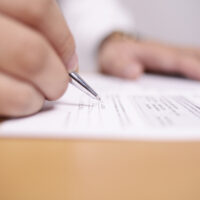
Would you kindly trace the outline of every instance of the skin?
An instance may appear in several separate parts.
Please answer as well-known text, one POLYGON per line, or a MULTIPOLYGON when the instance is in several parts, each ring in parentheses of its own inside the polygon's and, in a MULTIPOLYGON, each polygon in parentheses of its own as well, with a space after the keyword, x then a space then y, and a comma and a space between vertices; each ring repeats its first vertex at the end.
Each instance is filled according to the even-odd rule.
POLYGON ((63 17, 55 0, 36 0, 32 1, 22 0, 1 0, 0 3, 0 59, 0 117, 18 117, 30 115, 39 111, 42 107, 45 100, 55 100, 62 96, 66 89, 69 81, 68 72, 76 70, 78 65, 78 60, 75 51, 75 45, 73 37, 63 17))
POLYGON ((128 37, 127 38, 118 36, 118 37, 110 38, 103 44, 99 51, 99 55, 98 57, 100 69, 101 72, 111 75, 129 79, 135 79, 140 77, 145 71, 149 71, 158 73, 162 73, 172 75, 179 75, 196 80, 200 80, 200 49, 194 48, 188 48, 176 47, 160 43, 153 41, 137 41, 132 38, 128 37))

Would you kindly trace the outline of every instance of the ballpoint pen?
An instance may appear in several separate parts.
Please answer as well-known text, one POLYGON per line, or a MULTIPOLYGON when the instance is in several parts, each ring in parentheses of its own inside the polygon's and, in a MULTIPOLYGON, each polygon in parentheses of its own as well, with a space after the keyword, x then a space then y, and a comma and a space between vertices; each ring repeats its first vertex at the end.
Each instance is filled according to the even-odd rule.
POLYGON ((85 93, 99 101, 101 101, 101 99, 99 95, 97 94, 98 93, 93 90, 95 89, 91 89, 93 88, 87 84, 79 74, 75 72, 70 72, 72 73, 69 73, 70 78, 71 76, 71 83, 76 87, 85 93), (75 81, 76 83, 73 82, 75 81), (84 89, 85 91, 82 90, 84 89))

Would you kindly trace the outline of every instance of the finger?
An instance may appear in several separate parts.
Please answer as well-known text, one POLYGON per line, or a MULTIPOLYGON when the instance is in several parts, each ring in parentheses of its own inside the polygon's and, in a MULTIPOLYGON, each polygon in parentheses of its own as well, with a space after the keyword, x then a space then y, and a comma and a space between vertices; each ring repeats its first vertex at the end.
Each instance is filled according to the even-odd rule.
POLYGON ((134 57, 132 50, 132 49, 127 48, 127 46, 123 47, 124 46, 120 44, 118 45, 114 44, 110 47, 112 48, 104 49, 99 58, 99 61, 101 69, 102 72, 105 73, 124 78, 131 79, 135 79, 141 76, 144 70, 142 63, 138 62, 134 57))
POLYGON ((194 48, 188 47, 180 48, 176 47, 177 50, 182 53, 186 55, 189 55, 194 56, 198 59, 200 59, 200 49, 198 48, 194 48))
POLYGON ((109 74, 123 78, 132 79, 136 79, 140 77, 143 73, 143 65, 136 61, 132 61, 120 59, 118 59, 114 61, 109 67, 107 65, 105 72, 109 74))
POLYGON ((174 52, 177 51, 177 53, 181 53, 187 55, 194 56, 199 59, 200 59, 200 48, 187 46, 181 46, 181 47, 176 45, 168 44, 166 44, 154 41, 142 41, 149 45, 155 46, 159 47, 163 49, 164 48, 174 52))
POLYGON ((158 72, 173 73, 171 74, 176 73, 178 72, 178 68, 175 65, 176 59, 178 55, 176 51, 172 51, 167 48, 163 46, 152 43, 141 42, 137 44, 137 48, 133 43, 133 48, 136 48, 138 49, 137 54, 137 59, 145 66, 145 70, 150 70, 158 72))
POLYGON ((200 60, 195 57, 191 56, 189 56, 183 55, 185 56, 181 56, 176 60, 178 61, 174 64, 177 66, 179 74, 180 74, 188 78, 194 79, 196 80, 200 80, 200 60))
POLYGON ((183 75, 187 77, 195 79, 199 79, 200 77, 200 60, 193 56, 183 54, 177 51, 177 49, 170 48, 163 45, 158 45, 151 43, 152 44, 146 43, 141 43, 138 48, 140 49, 138 58, 144 65, 147 70, 152 70, 158 72, 162 72, 170 74, 178 74, 183 75))
POLYGON ((75 45, 74 40, 71 33, 61 12, 55 0, 36 0, 32 1, 22 0, 15 0, 13 3, 13 0, 0 0, 0 11, 10 16, 14 17, 23 22, 40 31, 50 42, 62 58, 69 71, 73 71, 78 65, 78 61, 77 57, 75 53, 75 45))
POLYGON ((35 88, 28 84, 24 82, 20 81, 0 72, 0 116, 9 117, 18 117, 25 116, 38 112, 42 107, 44 102, 44 98, 35 88))
POLYGON ((23 25, 13 21, 6 17, 0 15, 0 25, 1 29, 0 34, 0 45, 1 43, 0 56, 1 64, 0 69, 21 79, 23 79, 33 84, 36 88, 40 90, 45 97, 50 100, 54 100, 58 98, 63 94, 66 89, 68 81, 68 76, 67 71, 59 58, 53 49, 46 40, 37 33, 27 28, 23 25))

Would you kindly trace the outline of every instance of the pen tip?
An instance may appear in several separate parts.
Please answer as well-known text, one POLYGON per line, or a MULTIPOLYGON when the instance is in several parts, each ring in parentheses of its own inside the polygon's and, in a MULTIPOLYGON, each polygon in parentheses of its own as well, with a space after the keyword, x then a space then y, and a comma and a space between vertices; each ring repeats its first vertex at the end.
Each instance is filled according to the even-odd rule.
POLYGON ((99 101, 101 101, 101 98, 98 96, 95 98, 99 101))

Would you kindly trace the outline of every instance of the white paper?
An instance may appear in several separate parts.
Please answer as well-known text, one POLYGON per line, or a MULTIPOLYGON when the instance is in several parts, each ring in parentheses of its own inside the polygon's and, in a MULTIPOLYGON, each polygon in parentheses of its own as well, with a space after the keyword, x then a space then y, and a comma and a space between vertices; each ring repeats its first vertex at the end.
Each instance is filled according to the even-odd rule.
POLYGON ((75 138, 80 139, 84 138, 95 139, 124 139, 147 140, 200 140, 200 83, 196 81, 192 81, 184 79, 150 75, 146 75, 137 81, 127 81, 120 79, 94 74, 85 74, 83 76, 89 83, 101 96, 103 103, 100 103, 92 99, 72 86, 70 86, 66 94, 59 100, 55 102, 46 102, 44 109, 39 113, 31 117, 10 120, 2 123, 0 127, 0 137, 31 138, 75 138))

